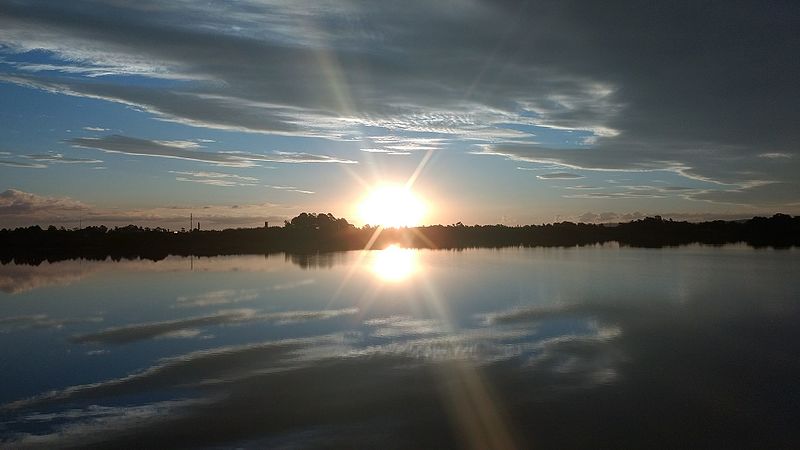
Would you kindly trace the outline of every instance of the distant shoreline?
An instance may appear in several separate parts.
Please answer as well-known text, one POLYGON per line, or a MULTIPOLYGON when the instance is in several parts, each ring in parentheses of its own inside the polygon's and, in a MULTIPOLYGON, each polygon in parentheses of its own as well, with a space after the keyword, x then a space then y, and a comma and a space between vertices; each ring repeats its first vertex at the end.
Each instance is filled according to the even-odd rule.
POLYGON ((303 214, 279 227, 180 232, 131 226, 111 229, 101 226, 95 226, 71 230, 33 226, 0 231, 0 262, 30 264, 69 259, 143 258, 159 260, 171 255, 182 256, 214 256, 218 255, 288 253, 302 254, 375 248, 380 249, 393 244, 410 248, 441 249, 524 247, 578 246, 616 242, 623 246, 656 248, 695 244, 717 245, 743 243, 756 247, 786 248, 800 245, 800 216, 777 214, 771 217, 756 217, 742 221, 715 221, 695 223, 664 220, 658 216, 612 225, 564 222, 540 225, 513 226, 497 225, 439 225, 398 229, 358 228, 329 214, 303 214))

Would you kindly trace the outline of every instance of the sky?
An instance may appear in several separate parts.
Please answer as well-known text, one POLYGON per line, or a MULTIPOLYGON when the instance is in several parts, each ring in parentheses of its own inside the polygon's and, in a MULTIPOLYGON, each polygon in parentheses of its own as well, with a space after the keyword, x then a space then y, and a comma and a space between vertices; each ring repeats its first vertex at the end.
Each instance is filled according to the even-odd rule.
POLYGON ((213 1, 1 1, 0 12, 0 227, 52 224, 69 227, 92 224, 186 227, 190 213, 208 229, 280 223, 304 211, 332 213, 361 226, 357 204, 377 186, 413 182, 412 191, 429 206, 422 223, 521 224, 559 221, 618 222, 656 214, 681 220, 735 219, 781 212, 800 215, 800 3, 795 1, 657 2, 504 1, 500 0, 385 1, 267 0, 213 1))

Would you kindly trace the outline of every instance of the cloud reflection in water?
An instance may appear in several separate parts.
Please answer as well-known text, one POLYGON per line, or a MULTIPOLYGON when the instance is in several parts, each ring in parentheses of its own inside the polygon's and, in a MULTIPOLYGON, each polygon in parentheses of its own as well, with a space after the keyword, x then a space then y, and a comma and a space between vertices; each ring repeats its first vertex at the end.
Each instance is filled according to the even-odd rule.
MULTIPOLYGON (((489 282, 500 296, 517 294, 516 288, 502 291, 504 272, 539 287, 554 280, 548 269, 571 257, 570 268, 592 256, 589 251, 542 252, 542 266, 515 266, 499 252, 454 253, 416 252, 419 265, 435 258, 493 258, 499 269, 480 260, 481 280, 461 274, 450 284, 442 282, 440 271, 416 271, 412 282, 379 292, 383 296, 410 289, 418 303, 373 301, 370 308, 354 310, 344 294, 335 307, 315 309, 305 306, 275 312, 235 310, 189 316, 181 320, 144 322, 93 331, 86 340, 103 346, 134 336, 151 340, 160 333, 188 327, 226 325, 226 329, 279 329, 277 338, 231 343, 212 341, 204 348, 158 359, 133 372, 12 401, 0 407, 2 445, 15 448, 92 447, 144 448, 213 446, 319 448, 560 448, 669 447, 788 447, 800 440, 795 422, 800 395, 795 382, 800 371, 800 309, 797 284, 766 283, 774 273, 781 280, 782 257, 761 253, 760 267, 745 266, 751 278, 738 277, 735 253, 722 272, 680 274, 681 296, 673 298, 642 275, 649 269, 631 250, 624 268, 644 280, 650 295, 630 294, 631 287, 587 282, 584 293, 571 301, 500 304, 482 296, 472 309, 469 294, 489 282), (762 281, 760 296, 747 290, 756 276, 762 281), (723 277, 729 284, 708 283, 709 277, 723 277)), ((335 287, 339 279, 327 279, 324 271, 314 271, 317 282, 291 290, 297 303, 321 285, 335 287)), ((365 270, 344 293, 369 285, 375 274, 365 270)), ((558 288, 560 293, 583 282, 574 272, 558 288)), ((271 287, 275 283, 258 274, 260 284, 271 287)), ((615 262, 602 277, 621 271, 615 262)), ((670 259, 672 254, 662 250, 658 258, 670 259)), ((236 286, 236 294, 253 286, 236 286)))

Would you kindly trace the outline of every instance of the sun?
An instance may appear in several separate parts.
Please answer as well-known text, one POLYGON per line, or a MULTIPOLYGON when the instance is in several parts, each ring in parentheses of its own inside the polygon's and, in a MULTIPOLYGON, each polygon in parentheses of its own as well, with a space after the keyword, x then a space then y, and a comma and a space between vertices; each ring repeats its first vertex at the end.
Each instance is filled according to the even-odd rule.
POLYGON ((385 227, 411 227, 420 225, 426 213, 426 205, 408 188, 401 186, 381 186, 371 191, 359 204, 358 212, 363 223, 385 227))

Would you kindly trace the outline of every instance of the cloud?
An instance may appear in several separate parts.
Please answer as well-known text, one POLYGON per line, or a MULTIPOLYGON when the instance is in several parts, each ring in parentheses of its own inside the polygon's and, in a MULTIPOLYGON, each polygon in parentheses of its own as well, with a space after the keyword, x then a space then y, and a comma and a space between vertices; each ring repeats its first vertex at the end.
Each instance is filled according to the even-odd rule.
POLYGON ((449 139, 442 138, 413 137, 409 136, 381 135, 383 136, 368 136, 363 139, 369 143, 374 144, 375 147, 362 148, 361 150, 365 152, 376 153, 384 153, 394 155, 407 155, 417 151, 423 151, 436 150, 440 149, 449 142, 449 139))
POLYGON ((581 175, 565 172, 557 172, 555 173, 548 173, 535 176, 540 179, 547 180, 567 180, 585 178, 581 175))
POLYGON ((31 163, 18 161, 13 161, 0 159, 0 166, 14 167, 19 168, 34 168, 38 169, 47 167, 46 165, 42 164, 31 163))
POLYGON ((293 186, 271 185, 266 185, 264 186, 272 189, 298 193, 305 194, 315 194, 315 192, 313 191, 298 188, 293 186))
POLYGON ((653 160, 642 156, 639 149, 631 146, 606 150, 605 149, 549 148, 536 145, 516 144, 483 145, 482 151, 475 153, 479 155, 493 155, 502 156, 512 160, 554 165, 576 169, 603 171, 643 172, 662 171, 671 171, 676 172, 689 168, 676 161, 653 160))
MULTIPOLYGON (((347 333, 298 338, 213 348, 162 359, 151 367, 124 377, 91 384, 79 385, 2 405, 0 411, 5 411, 42 406, 67 400, 94 399, 137 392, 141 390, 196 386, 245 382, 251 377, 280 372, 273 369, 292 369, 317 366, 325 370, 327 364, 350 360, 356 361, 356 367, 371 360, 390 359, 395 361, 391 364, 404 364, 416 358, 443 360, 467 356, 482 361, 495 361, 501 356, 511 357, 517 352, 509 352, 502 343, 519 339, 528 333, 524 331, 505 331, 474 329, 450 335, 417 339, 400 342, 390 342, 384 345, 355 346, 359 342, 347 333)), ((318 317, 334 317, 354 314, 358 310, 348 309, 339 311, 291 311, 274 315, 303 320, 312 320, 318 317)), ((368 326, 384 326, 409 321, 405 318, 400 322, 393 317, 374 320, 368 326)), ((136 326, 108 329, 109 333, 128 328, 132 331, 136 326)))
POLYGON ((52 318, 44 314, 37 314, 35 315, 12 316, 0 318, 0 333, 19 330, 43 328, 51 328, 60 329, 67 325, 87 323, 95 323, 100 322, 104 319, 100 317, 72 318, 52 318))
MULTIPOLYGON (((158 261, 143 259, 122 259, 117 261, 97 260, 66 260, 55 262, 44 261, 34 265, 23 262, 0 264, 0 291, 10 294, 15 294, 49 286, 67 286, 77 281, 93 276, 98 276, 107 271, 145 272, 154 271, 162 273, 169 272, 182 272, 190 269, 196 272, 220 273, 225 272, 257 272, 273 270, 272 263, 264 265, 264 256, 253 256, 241 255, 234 259, 202 258, 193 258, 191 267, 185 257, 172 256, 158 261)), ((175 306, 211 306, 248 301, 259 293, 252 290, 219 290, 196 296, 180 296, 175 306)), ((293 281, 285 281, 264 289, 277 291, 292 289, 313 284, 313 278, 293 281)), ((298 260, 288 257, 279 257, 281 264, 285 261, 295 264, 302 264, 298 260)))
POLYGON ((111 328, 92 333, 74 336, 71 341, 79 343, 124 344, 159 337, 187 337, 186 332, 190 332, 189 337, 193 337, 197 335, 196 329, 204 327, 242 324, 252 322, 270 322, 280 325, 303 322, 313 320, 324 320, 346 315, 354 315, 359 311, 353 307, 347 309, 312 311, 291 311, 271 313, 261 313, 252 309, 223 310, 213 314, 159 322, 142 323, 111 328))
POLYGON ((563 187, 566 189, 575 190, 599 190, 604 189, 604 188, 600 186, 584 185, 577 185, 573 186, 567 186, 563 187))
POLYGON ((0 194, 0 217, 18 217, 35 216, 39 215, 54 219, 59 219, 66 215, 73 216, 83 211, 88 210, 88 206, 84 203, 63 197, 59 198, 42 196, 13 189, 8 189, 0 194))
POLYGON ((196 407, 208 402, 200 400, 176 400, 159 402, 138 406, 101 406, 95 405, 84 408, 55 413, 33 413, 21 418, 16 421, 26 425, 48 425, 52 423, 70 423, 78 425, 63 427, 59 432, 49 435, 22 434, 13 439, 14 447, 27 449, 38 448, 47 448, 55 445, 53 441, 59 441, 68 445, 84 446, 88 443, 96 442, 97 436, 102 435, 104 430, 125 428, 137 423, 141 426, 152 426, 166 415, 177 417, 184 411, 191 407, 196 407))
POLYGON ((562 197, 567 198, 592 199, 627 199, 650 198, 667 198, 667 196, 660 193, 653 192, 631 191, 627 191, 623 192, 591 192, 576 194, 563 195, 562 197))
POLYGON ((68 197, 51 197, 25 192, 15 189, 10 189, 0 193, 0 227, 11 227, 37 225, 45 226, 58 225, 77 226, 79 218, 86 225, 125 225, 133 223, 143 226, 155 226, 179 228, 185 225, 187 216, 191 213, 205 224, 206 229, 239 226, 263 226, 264 221, 280 222, 286 218, 300 212, 272 203, 256 204, 224 205, 160 206, 143 209, 123 209, 92 206, 68 197))
MULTIPOLYGON (((19 412, 19 419, 10 423, 37 421, 62 423, 57 433, 34 436, 23 434, 13 437, 13 444, 46 447, 58 436, 62 445, 73 440, 82 444, 122 445, 125 433, 135 430, 140 443, 148 443, 158 433, 162 439, 178 433, 186 444, 215 441, 220 444, 255 439, 269 447, 272 438, 309 446, 309 438, 338 446, 361 447, 381 436, 415 436, 402 447, 414 444, 430 447, 437 442, 446 443, 451 430, 441 405, 456 405, 456 399, 486 394, 483 384, 462 386, 458 377, 475 377, 474 361, 484 361, 488 365, 480 372, 492 385, 513 391, 521 387, 520 379, 501 364, 519 356, 516 346, 508 344, 519 339, 525 333, 482 330, 471 330, 457 335, 354 348, 360 342, 345 335, 317 336, 210 349, 161 360, 150 367, 127 376, 91 384, 74 386, 4 405, 4 413, 19 412), (200 397, 172 401, 177 403, 152 415, 148 406, 164 405, 163 401, 129 406, 130 412, 149 411, 141 417, 129 417, 116 421, 103 420, 125 412, 77 406, 88 402, 95 405, 115 396, 140 394, 153 391, 202 394, 200 397), (237 417, 234 428, 216 427, 221 422, 212 420, 188 434, 177 430, 182 427, 202 421, 213 412, 237 417), (299 424, 323 424, 321 436, 288 434, 299 424), (44 407, 50 411, 65 403, 71 404, 70 416, 57 412, 52 416, 38 414, 44 407), (418 430, 432 430, 424 433, 397 432, 396 424, 418 430), (371 383, 351 382, 369 372, 371 383), (352 425, 362 432, 341 434, 352 425), (335 421, 319 421, 319 417, 336 417, 335 421), (95 432, 104 424, 103 433, 95 432), (311 404, 313 408, 296 406, 311 404)), ((380 323, 397 322, 388 317, 380 323)))
POLYGON ((9 167, 42 169, 48 167, 48 164, 96 164, 104 162, 102 160, 68 157, 60 153, 51 152, 43 154, 13 155, 8 152, 0 152, 0 165, 9 167), (35 161, 35 162, 12 160, 13 156, 20 156, 25 159, 35 161))
POLYGON ((329 156, 295 152, 276 152, 262 155, 243 152, 214 152, 195 150, 198 144, 193 142, 183 142, 155 141, 118 135, 112 135, 99 138, 86 137, 70 139, 69 143, 76 147, 101 150, 105 152, 189 160, 209 163, 221 166, 240 167, 253 167, 258 162, 303 163, 336 163, 353 164, 357 161, 336 158, 329 156))
POLYGON ((763 153, 758 155, 759 157, 773 159, 786 159, 794 157, 792 156, 794 155, 787 153, 774 152, 770 153, 763 153))
MULTIPOLYGON (((284 3, 279 5, 248 5, 240 11, 191 6, 179 11, 158 6, 146 12, 128 7, 124 20, 110 16, 112 24, 88 20, 84 8, 26 10, 5 7, 4 36, 13 49, 46 48, 63 60, 80 61, 86 68, 117 66, 116 73, 200 81, 189 86, 174 88, 135 88, 100 82, 86 83, 27 74, 6 80, 68 94, 95 97, 133 105, 169 119, 195 125, 252 131, 348 138, 361 126, 411 131, 440 132, 493 141, 499 137, 516 139, 531 135, 499 125, 552 121, 527 119, 516 114, 519 100, 536 106, 540 116, 554 104, 559 109, 575 109, 584 95, 600 100, 608 94, 602 83, 580 75, 559 74, 546 68, 525 64, 524 72, 498 80, 488 77, 493 89, 476 89, 475 66, 493 47, 494 29, 514 13, 495 8, 474 8, 462 18, 474 23, 479 35, 459 47, 464 56, 445 65, 427 55, 415 55, 423 42, 428 42, 434 54, 457 42, 462 27, 450 22, 446 11, 423 3, 407 10, 363 3, 354 8, 334 6, 312 8, 318 16, 313 30, 296 25, 308 19, 308 13, 284 3), (415 22, 419 13, 430 20, 443 22, 437 27, 442 36, 406 35, 397 25, 415 22), (372 30, 325 29, 344 14, 353 15, 361 26, 389 22, 372 30), (173 26, 184 22, 187 14, 210 26, 202 30, 173 26), (370 51, 377 45, 395 49, 396 59, 370 51), (538 102, 536 96, 552 93, 557 102, 538 102), (233 27, 243 32, 231 34, 219 31, 233 27), (121 32, 128 33, 128 39, 118 39, 121 32), (286 45, 288 40, 299 41, 299 45, 286 45), (258 30, 272 29, 266 36, 258 30), (224 53, 224 63, 217 58, 224 53)), ((505 55, 497 54, 498 64, 512 61, 505 55)), ((605 113, 611 109, 603 102, 605 109, 595 108, 593 113, 605 113)), ((577 123, 573 117, 566 117, 559 124, 577 123)), ((602 129, 594 123, 580 125, 602 129)))
POLYGON ((110 129, 106 128, 90 126, 86 126, 82 128, 84 129, 82 130, 98 132, 110 131, 110 129))
POLYGON ((6 446, 40 448, 67 446, 124 448, 169 446, 178 447, 249 445, 267 448, 279 446, 361 448, 389 440, 401 448, 449 448, 464 444, 460 437, 512 436, 519 449, 535 444, 559 447, 581 447, 589 434, 593 445, 647 447, 656 435, 669 448, 698 442, 726 447, 742 442, 792 444, 798 432, 785 420, 796 407, 777 386, 793 386, 796 362, 784 356, 798 353, 798 308, 790 298, 776 303, 745 295, 732 303, 729 293, 713 289, 674 301, 658 297, 602 300, 503 310, 484 314, 478 327, 438 333, 426 329, 437 320, 399 315, 366 319, 363 325, 368 331, 394 327, 408 331, 376 338, 351 329, 335 334, 210 348, 162 359, 130 374, 88 384, 69 386, 3 405, 6 446), (753 410, 761 411, 760 420, 765 426, 751 427, 753 410), (646 408, 630 408, 644 396, 649 400, 646 408), (469 427, 493 430, 469 435, 469 427))
POLYGON ((418 319, 408 316, 393 316, 384 318, 372 319, 364 322, 365 325, 372 327, 371 336, 382 338, 391 338, 415 336, 429 336, 443 334, 446 328, 441 321, 433 319, 418 319))
POLYGON ((389 150, 381 148, 361 148, 360 150, 363 152, 372 153, 392 155, 410 155, 410 152, 405 152, 389 150))
POLYGON ((243 290, 227 289, 225 290, 218 290, 209 292, 196 296, 191 297, 185 296, 178 297, 176 306, 181 307, 200 307, 224 305, 254 300, 260 297, 256 290, 243 290))
POLYGON ((600 213, 587 212, 577 217, 577 221, 584 223, 602 223, 623 222, 627 222, 644 218, 647 216, 638 211, 637 212, 629 213, 604 212, 600 213))
POLYGON ((763 212, 756 211, 749 213, 744 213, 724 212, 720 213, 710 212, 674 212, 654 211, 650 213, 645 213, 637 211, 633 212, 613 212, 609 211, 599 213, 587 212, 573 218, 575 221, 587 223, 607 223, 628 222, 658 215, 666 219, 671 219, 677 221, 700 222, 719 220, 733 221, 745 219, 748 219, 755 215, 760 215, 765 216, 771 214, 769 211, 763 212))
POLYGON ((235 378, 237 374, 243 375, 255 370, 264 369, 275 365, 283 359, 292 356, 291 352, 300 350, 310 345, 336 344, 342 338, 337 336, 322 336, 311 338, 290 339, 252 344, 224 347, 198 351, 176 357, 162 359, 152 366, 142 371, 120 378, 92 384, 73 386, 69 388, 2 405, 0 411, 24 408, 70 399, 92 398, 129 393, 134 393, 138 390, 153 387, 174 387, 179 385, 198 384, 205 380, 226 376, 235 378))
POLYGON ((222 187, 245 186, 252 186, 252 184, 237 183, 231 181, 200 178, 175 177, 176 181, 190 182, 194 182, 196 183, 222 187))
MULTIPOLYGON (((590 8, 578 1, 525 3, 463 0, 446 6, 416 1, 404 7, 378 2, 308 4, 275 1, 228 4, 128 5, 117 2, 76 2, 68 4, 4 4, 0 16, 0 37, 6 53, 15 57, 31 50, 45 51, 54 63, 35 63, 4 59, 10 70, 3 80, 44 90, 123 103, 170 120, 196 126, 346 140, 361 138, 363 128, 378 128, 387 133, 441 133, 452 143, 461 139, 493 145, 488 153, 524 160, 545 160, 576 168, 600 170, 670 170, 689 177, 738 185, 757 179, 789 183, 797 172, 798 112, 793 100, 800 95, 793 37, 800 11, 784 3, 766 8, 754 1, 708 7, 679 3, 649 9, 629 0, 590 8), (557 149, 532 143, 531 137, 544 127, 556 131, 585 131, 578 149, 557 149), (124 84, 122 74, 170 80, 166 83, 124 84), (769 166, 778 159, 785 167, 769 166)), ((402 152, 420 150, 428 144, 367 145, 363 148, 402 152)))
POLYGON ((0 264, 0 291, 9 294, 16 294, 52 285, 65 286, 82 279, 94 269, 89 263, 85 264, 53 263, 46 262, 36 267, 22 264, 0 264))
POLYGON ((724 190, 704 190, 690 194, 690 198, 698 200, 708 201, 716 203, 722 203, 742 205, 756 205, 764 207, 773 207, 778 208, 787 206, 795 206, 800 205, 800 183, 796 182, 776 182, 767 184, 744 187, 738 189, 724 190))
POLYGON ((104 162, 96 159, 94 159, 67 157, 59 153, 50 153, 46 154, 37 154, 25 155, 25 157, 40 162, 72 164, 96 164, 104 162))
POLYGON ((551 305, 535 306, 490 313, 482 316, 483 321, 489 325, 502 325, 524 323, 528 323, 545 319, 555 316, 559 316, 570 315, 575 313, 584 312, 584 305, 576 304, 553 304, 551 305))
POLYGON ((110 328, 97 332, 73 336, 71 340, 77 343, 125 344, 137 341, 167 336, 175 333, 194 329, 200 327, 217 326, 215 325, 241 323, 247 321, 251 321, 256 314, 256 310, 243 310, 222 311, 209 315, 168 321, 138 324, 110 328))
POLYGON ((225 173, 200 171, 201 172, 181 171, 170 171, 170 173, 183 176, 176 177, 176 181, 185 181, 224 187, 243 186, 257 186, 258 178, 225 173))
MULTIPOLYGON (((800 11, 784 1, 766 8, 754 1, 703 7, 679 2, 651 9, 627 0, 590 8, 578 1, 496 2, 460 0, 444 5, 414 0, 406 8, 380 2, 310 3, 276 1, 197 4, 190 3, 133 5, 96 1, 62 4, 5 3, 0 11, 0 35, 5 55, 3 80, 37 89, 122 103, 168 120, 196 126, 264 133, 365 141, 363 148, 400 153, 460 143, 490 144, 485 153, 526 161, 547 161, 578 170, 671 171, 693 179, 729 185, 717 189, 728 193, 708 196, 707 201, 740 197, 733 203, 757 204, 769 191, 743 189, 754 180, 791 184, 800 170, 798 112, 793 99, 800 97, 794 37, 800 11), (441 143, 382 144, 363 139, 364 129, 389 136, 407 134, 420 139, 433 132, 445 136, 441 143), (585 132, 572 149, 534 141, 552 132, 561 137, 568 131, 585 132), (48 62, 25 61, 27 51, 44 52, 48 62), (154 78, 166 82, 128 83, 129 76, 154 78)), ((797 191, 783 190, 780 205, 794 205, 797 191)))
POLYGON ((281 291, 286 290, 295 289, 299 287, 306 286, 313 284, 316 282, 314 279, 302 279, 304 280, 292 281, 278 284, 271 286, 271 290, 277 291, 281 291))
POLYGON ((171 173, 184 176, 175 177, 177 181, 193 182, 203 184, 223 187, 246 186, 261 186, 277 190, 306 194, 314 194, 314 191, 307 190, 298 188, 294 186, 272 185, 259 185, 259 178, 216 172, 204 172, 170 171, 171 173))

